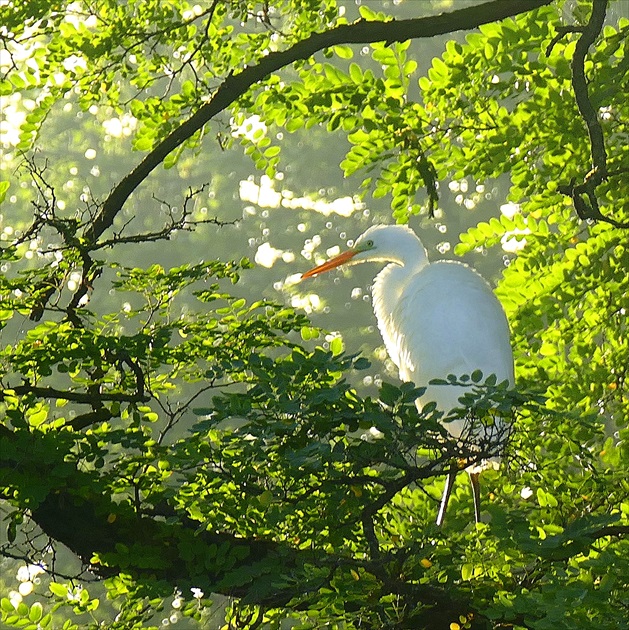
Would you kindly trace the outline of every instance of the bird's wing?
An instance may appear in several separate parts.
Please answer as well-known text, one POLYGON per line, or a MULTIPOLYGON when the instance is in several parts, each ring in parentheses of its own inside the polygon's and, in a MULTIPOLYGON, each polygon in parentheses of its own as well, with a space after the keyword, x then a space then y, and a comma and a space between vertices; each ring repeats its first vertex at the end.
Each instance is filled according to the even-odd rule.
MULTIPOLYGON (((486 282, 475 271, 463 264, 443 261, 428 265, 409 279, 390 316, 389 343, 394 344, 401 379, 414 382, 417 386, 426 386, 431 379, 444 378, 450 373, 459 376, 481 370, 485 378, 494 373, 499 381, 507 380, 513 385, 513 361, 508 324, 502 307, 486 282)), ((447 412, 458 405, 458 399, 463 393, 459 388, 448 386, 431 386, 423 398, 423 402, 436 401, 440 409, 447 412)))

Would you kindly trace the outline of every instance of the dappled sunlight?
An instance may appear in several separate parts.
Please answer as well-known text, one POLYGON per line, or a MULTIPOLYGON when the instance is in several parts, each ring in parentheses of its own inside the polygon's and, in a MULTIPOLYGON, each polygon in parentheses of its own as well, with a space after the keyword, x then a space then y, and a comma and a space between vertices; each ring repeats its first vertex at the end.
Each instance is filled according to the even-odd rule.
POLYGON ((257 250, 254 259, 255 263, 266 268, 271 268, 278 259, 280 259, 286 263, 291 263, 295 260, 295 256, 291 251, 278 249, 267 242, 260 245, 257 250))
MULTIPOLYGON (((530 228, 516 228, 505 233, 501 238, 501 246, 503 250, 508 253, 516 253, 524 249, 527 243, 526 238, 523 236, 531 233, 530 228)), ((512 219, 520 213, 520 205, 511 202, 500 205, 500 211, 503 216, 512 219)))
POLYGON ((325 216, 334 214, 348 218, 355 212, 364 210, 365 205, 354 197, 344 196, 329 201, 321 198, 315 199, 310 196, 298 196, 293 191, 286 189, 279 191, 275 189, 276 181, 263 174, 259 184, 255 183, 253 176, 240 182, 239 195, 241 200, 249 202, 265 208, 285 208, 303 210, 311 210, 325 216))

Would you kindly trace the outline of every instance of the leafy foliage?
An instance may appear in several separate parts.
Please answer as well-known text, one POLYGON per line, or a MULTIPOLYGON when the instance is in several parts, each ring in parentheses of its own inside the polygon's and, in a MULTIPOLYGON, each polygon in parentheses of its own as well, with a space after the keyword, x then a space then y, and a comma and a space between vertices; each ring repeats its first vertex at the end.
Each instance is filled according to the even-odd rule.
POLYGON ((5 559, 23 561, 17 591, 5 579, 0 617, 6 627, 156 627, 163 612, 168 623, 194 623, 200 627, 280 627, 291 617, 299 627, 388 628, 621 628, 629 613, 628 313, 629 305, 627 104, 629 21, 605 1, 495 3, 452 12, 447 22, 435 15, 402 21, 362 5, 353 23, 333 0, 234 0, 193 5, 178 2, 6 3, 0 7, 2 52, 0 95, 18 98, 24 110, 12 160, 23 164, 0 188, 0 202, 34 208, 34 217, 15 216, 3 233, 0 322, 6 337, 1 349, 0 487, 7 538, 0 548, 5 559), (394 220, 438 213, 445 184, 465 179, 482 184, 507 177, 511 209, 462 233, 458 255, 516 242, 497 291, 512 325, 519 388, 512 392, 477 373, 449 379, 468 389, 455 416, 490 423, 496 410, 513 422, 503 470, 485 472, 484 523, 473 526, 468 492, 461 482, 454 491, 445 531, 432 525, 444 473, 495 454, 488 446, 451 440, 434 405, 415 411, 416 386, 383 382, 375 396, 364 395, 355 385, 368 360, 344 353, 340 337, 323 347, 319 330, 298 310, 266 299, 248 300, 238 293, 252 265, 246 258, 172 266, 127 264, 124 245, 145 246, 213 222, 193 204, 202 190, 189 189, 179 207, 158 201, 162 211, 132 234, 124 205, 156 166, 189 168, 213 135, 227 156, 236 138, 257 169, 273 179, 284 158, 283 131, 301 137, 318 127, 349 142, 340 166, 348 179, 361 174, 363 195, 389 199, 394 220), (56 154, 54 166, 37 158, 42 134, 73 98, 85 112, 106 110, 126 122, 140 161, 102 200, 88 190, 77 192, 64 179, 70 158, 56 154), (469 33, 449 40, 422 77, 412 38, 456 29, 469 33), (66 568, 54 555, 63 544, 82 566, 66 568), (217 617, 217 598, 230 598, 217 617))

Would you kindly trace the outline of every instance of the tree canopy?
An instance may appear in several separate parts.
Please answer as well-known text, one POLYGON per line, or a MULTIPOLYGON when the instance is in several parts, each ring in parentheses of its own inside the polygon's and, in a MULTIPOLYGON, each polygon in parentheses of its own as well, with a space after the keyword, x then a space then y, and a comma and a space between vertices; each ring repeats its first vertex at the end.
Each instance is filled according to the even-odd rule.
MULTIPOLYGON (((158 0, 49 2, 0 2, 0 94, 4 106, 2 204, 0 492, 4 541, 0 545, 1 623, 15 628, 255 628, 618 629, 629 619, 629 325, 629 18, 624 4, 606 0, 520 0, 353 3, 336 0, 158 0), (501 470, 484 472, 483 523, 474 524, 469 489, 457 483, 444 529, 433 525, 444 476, 453 466, 489 455, 474 445, 450 439, 433 405, 416 411, 417 385, 379 378, 375 389, 360 384, 373 358, 346 351, 342 336, 324 331, 292 300, 301 289, 287 285, 285 300, 254 293, 246 244, 230 232, 229 259, 212 254, 234 215, 234 155, 244 153, 265 182, 279 183, 293 161, 321 184, 332 168, 342 169, 354 209, 385 202, 389 221, 443 222, 444 197, 454 191, 460 214, 483 206, 489 214, 460 234, 454 254, 504 261, 496 291, 510 319, 518 388, 509 390, 478 373, 450 377, 468 389, 456 414, 488 419, 497 411, 513 423, 501 470), (206 245, 204 260, 177 246, 183 233, 206 245), (342 149, 336 165, 318 157, 317 151, 333 138, 342 149), (427 53, 427 40, 440 36, 440 54, 427 53), (102 166, 89 166, 99 152, 102 166)), ((272 190, 289 209, 294 197, 272 190)), ((296 209, 290 230, 308 215, 296 209)))

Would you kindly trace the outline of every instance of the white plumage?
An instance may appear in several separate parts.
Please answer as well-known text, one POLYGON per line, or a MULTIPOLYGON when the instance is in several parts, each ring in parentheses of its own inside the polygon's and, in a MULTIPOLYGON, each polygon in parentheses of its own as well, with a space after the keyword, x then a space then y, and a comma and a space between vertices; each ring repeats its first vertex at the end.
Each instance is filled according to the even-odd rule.
MULTIPOLYGON (((443 379, 452 374, 459 376, 481 370, 485 379, 494 373, 498 382, 507 381, 511 387, 514 383, 513 360, 508 323, 500 303, 485 280, 469 266, 455 261, 441 261, 430 263, 425 249, 416 234, 406 226, 392 225, 375 225, 359 237, 352 248, 305 273, 302 277, 307 278, 345 264, 368 262, 383 262, 388 264, 376 277, 372 289, 374 310, 388 354, 399 370, 400 379, 424 387, 433 379, 443 379)), ((446 414, 459 405, 458 399, 463 393, 462 388, 452 385, 430 385, 417 404, 419 409, 429 401, 435 401, 439 410, 446 414)), ((456 439, 466 431, 466 420, 455 420, 444 424, 456 439)), ((448 477, 437 524, 442 522, 455 473, 448 477)), ((476 467, 470 474, 475 495, 475 514, 479 520, 478 471, 476 467)), ((496 440, 504 433, 502 424, 498 422, 485 430, 484 436, 496 440)))

